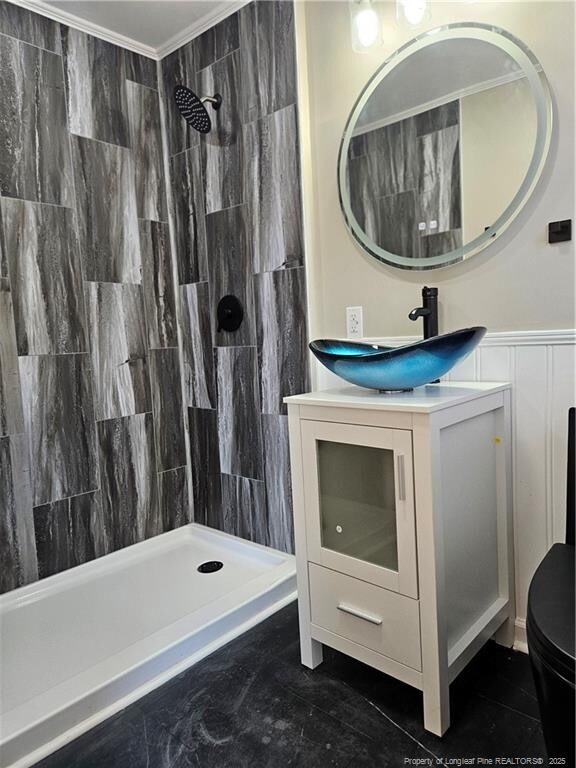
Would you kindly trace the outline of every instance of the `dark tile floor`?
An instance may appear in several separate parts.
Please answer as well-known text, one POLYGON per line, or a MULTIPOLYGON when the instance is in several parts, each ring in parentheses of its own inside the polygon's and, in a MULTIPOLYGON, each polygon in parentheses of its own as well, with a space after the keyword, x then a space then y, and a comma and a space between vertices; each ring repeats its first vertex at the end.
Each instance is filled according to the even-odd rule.
POLYGON ((452 726, 442 740, 423 731, 421 693, 339 653, 325 648, 325 662, 313 672, 300 665, 296 603, 294 603, 155 691, 38 764, 37 768, 282 768, 293 765, 308 768, 385 768, 389 766, 438 765, 442 757, 447 765, 456 765, 455 758, 533 758, 545 756, 536 700, 527 656, 488 644, 451 687, 452 726), (417 757, 431 762, 412 762, 417 757))

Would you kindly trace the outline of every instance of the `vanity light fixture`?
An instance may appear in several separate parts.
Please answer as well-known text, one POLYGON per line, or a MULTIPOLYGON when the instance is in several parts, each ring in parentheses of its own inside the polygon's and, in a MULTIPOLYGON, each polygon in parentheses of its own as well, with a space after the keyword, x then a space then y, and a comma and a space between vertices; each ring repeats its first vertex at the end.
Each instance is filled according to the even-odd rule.
POLYGON ((398 20, 414 26, 422 23, 429 16, 429 5, 428 0, 396 0, 396 11, 398 20))
POLYGON ((352 43, 353 49, 357 52, 366 52, 375 45, 381 42, 380 21, 379 16, 370 0, 351 0, 350 4, 352 43))

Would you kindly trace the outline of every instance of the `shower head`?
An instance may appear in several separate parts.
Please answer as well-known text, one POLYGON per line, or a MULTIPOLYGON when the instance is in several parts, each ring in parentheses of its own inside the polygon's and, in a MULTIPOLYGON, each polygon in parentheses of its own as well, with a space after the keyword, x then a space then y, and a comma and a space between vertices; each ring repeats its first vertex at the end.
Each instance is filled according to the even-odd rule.
POLYGON ((181 114, 189 125, 196 130, 202 133, 208 133, 211 128, 211 121, 204 103, 211 103, 214 110, 220 109, 222 101, 220 94, 216 94, 213 96, 198 97, 193 91, 186 87, 181 85, 177 85, 174 90, 174 97, 177 106, 181 114))

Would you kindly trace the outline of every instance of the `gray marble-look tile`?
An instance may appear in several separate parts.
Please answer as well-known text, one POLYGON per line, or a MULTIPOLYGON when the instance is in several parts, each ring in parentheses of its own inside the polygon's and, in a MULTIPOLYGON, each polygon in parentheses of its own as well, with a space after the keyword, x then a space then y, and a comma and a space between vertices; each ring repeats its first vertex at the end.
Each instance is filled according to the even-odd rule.
POLYGON ((259 480, 264 480, 257 369, 257 357, 255 347, 221 347, 217 351, 218 423, 219 447, 221 472, 259 480))
POLYGON ((370 239, 377 241, 379 224, 378 207, 378 198, 397 194, 414 188, 415 142, 414 124, 410 119, 388 125, 355 137, 355 144, 350 146, 348 165, 348 178, 351 206, 355 217, 370 239))
POLYGON ((0 195, 68 206, 73 206, 72 173, 68 135, 66 128, 66 106, 61 59, 59 55, 40 49, 6 36, 0 35, 0 163, 0 195))
POLYGON ((289 106, 244 127, 244 197, 251 215, 251 228, 254 235, 254 272, 260 272, 301 265, 303 261, 302 219, 298 154, 298 132, 295 106, 289 106))
POLYGON ((151 407, 142 288, 138 285, 88 282, 86 286, 86 301, 88 314, 94 388, 95 415, 97 420, 115 418, 150 411, 151 407))
POLYGON ((0 34, 7 35, 33 45, 60 54, 60 24, 46 17, 10 2, 2 0, 0 4, 0 34))
POLYGON ((9 280, 5 278, 0 278, 0 436, 24 432, 24 423, 19 371, 13 313, 13 307, 9 280))
POLYGON ((174 216, 176 259, 180 284, 193 283, 207 279, 207 253, 204 186, 201 163, 201 151, 199 146, 173 156, 170 161, 170 170, 174 216))
POLYGON ((223 531, 263 545, 268 545, 268 527, 265 486, 264 482, 222 473, 221 477, 222 493, 222 507, 223 531))
POLYGON ((29 435, 34 507, 56 500, 94 490, 98 487, 94 418, 90 379, 90 357, 85 354, 73 355, 26 357, 19 358, 26 431, 29 435))
POLYGON ((404 180, 402 189, 399 191, 407 191, 416 190, 418 186, 418 179, 420 171, 419 165, 420 161, 418 149, 419 139, 417 135, 416 120, 414 116, 401 121, 403 147, 402 151, 404 180))
POLYGON ((39 577, 44 578, 84 563, 106 554, 103 520, 99 491, 95 491, 34 508, 34 525, 39 577))
POLYGON ((296 79, 294 12, 293 3, 280 0, 267 0, 249 3, 239 11, 240 27, 240 44, 242 55, 242 83, 243 119, 248 122, 297 102, 296 79))
POLYGON ((160 518, 158 508, 157 479, 152 415, 148 413, 98 422, 97 427, 98 433, 104 538, 106 549, 112 551, 128 546, 160 533, 160 518))
POLYGON ((34 524, 32 510, 32 498, 30 481, 29 454, 26 435, 20 434, 0 438, 0 561, 3 565, 0 569, 0 594, 36 580, 38 576, 36 552, 34 542, 34 524))
POLYGON ((239 206, 206 216, 207 240, 209 257, 208 262, 212 316, 213 338, 216 346, 241 346, 255 344, 253 310, 252 259, 252 235, 247 222, 248 212, 246 206, 239 206), (216 310, 219 302, 225 295, 233 295, 238 298, 244 308, 244 318, 239 328, 235 332, 217 331, 216 310))
POLYGON ((431 146, 426 147, 423 156, 427 168, 425 177, 421 177, 421 183, 428 185, 416 196, 418 221, 425 224, 426 228, 418 231, 421 238, 461 228, 461 190, 458 136, 444 137, 440 134, 459 130, 455 128, 449 128, 432 134, 427 134, 422 141, 428 142, 431 146))
POLYGON ((309 387, 307 339, 306 324, 306 292, 304 267, 294 269, 263 273, 255 277, 256 308, 262 413, 278 414, 287 412, 282 400, 286 396, 306 392, 309 387))
POLYGON ((126 69, 123 49, 108 42, 72 28, 62 26, 62 47, 68 102, 69 128, 71 133, 127 147, 129 143, 125 89, 126 69))
POLYGON ((4 236, 2 220, 2 216, 1 205, 0 207, 0 277, 8 277, 8 268, 6 248, 4 244, 4 236))
POLYGON ((178 348, 150 349, 150 374, 156 443, 157 465, 158 472, 183 466, 186 462, 185 439, 183 420, 182 395, 180 375, 180 361, 178 348))
MULTIPOLYGON (((198 768, 199 763, 192 751, 186 747, 176 738, 133 705, 101 723, 74 741, 66 745, 37 764, 35 768, 198 768)), ((204 763, 204 768, 215 768, 204 763)))
MULTIPOLYGON (((287 686, 277 681, 274 667, 258 670, 261 658, 268 657, 268 649, 273 640, 268 634, 260 644, 254 637, 251 646, 251 663, 243 664, 234 663, 234 655, 226 665, 221 653, 211 659, 210 674, 206 674, 206 666, 195 676, 189 675, 179 690, 175 685, 164 691, 148 717, 158 726, 168 727, 173 735, 192 751, 197 766, 207 768, 355 768, 355 754, 367 740, 363 732, 348 727, 346 722, 333 717, 328 709, 324 711, 288 690, 287 686)), ((292 630, 289 635, 281 630, 276 634, 283 642, 276 654, 281 658, 295 647, 292 630)), ((393 745, 405 749, 391 754, 407 754, 406 747, 414 743, 398 730, 402 738, 393 745)), ((386 759, 385 754, 372 768, 396 767, 399 762, 386 759)), ((386 741, 392 741, 395 728, 388 722, 385 727, 386 741)), ((414 749, 413 753, 419 756, 426 753, 414 749)), ((298 673, 290 668, 292 675, 298 679, 298 673)))
POLYGON ((95 281, 141 283, 141 260, 136 203, 133 159, 129 150, 100 142, 73 136, 72 143, 77 202, 76 210, 81 250, 84 261, 85 279, 95 281))
POLYGON ((214 355, 212 341, 210 300, 208 283, 198 283, 191 285, 180 286, 181 309, 180 313, 182 334, 185 398, 187 406, 210 409, 216 407, 216 399, 214 375, 214 355))
POLYGON ((294 553, 294 538, 288 428, 288 416, 262 414, 262 423, 263 445, 267 509, 267 535, 266 544, 277 549, 290 553, 294 553))
POLYGON ((397 193, 412 188, 412 184, 408 183, 408 170, 406 164, 406 158, 404 150, 404 121, 400 121, 366 133, 366 155, 369 160, 369 168, 376 178, 375 184, 378 196, 384 196, 397 193))
POLYGON ((420 257, 425 258, 446 254, 462 246, 462 229, 456 229, 434 234, 428 235, 420 239, 420 257))
POLYGON ((243 203, 242 164, 243 160, 242 123, 240 111, 241 77, 239 51, 234 51, 198 73, 199 86, 202 93, 212 95, 217 92, 222 96, 222 104, 218 111, 207 105, 212 123, 211 131, 202 138, 202 157, 205 192, 206 211, 210 213, 243 203))
POLYGON ((59 354, 87 351, 86 323, 79 250, 73 211, 69 209, 4 198, 1 202, 4 231, 13 298, 18 351, 19 355, 59 354))
POLYGON ((161 532, 169 531, 192 522, 192 516, 188 497, 187 472, 186 466, 166 471, 158 474, 159 509, 161 532))
POLYGON ((168 224, 156 222, 140 221, 139 225, 142 266, 142 283, 146 313, 149 347, 154 348, 174 346, 178 344, 177 333, 175 291, 172 271, 171 250, 168 224))
POLYGON ((150 88, 157 89, 158 85, 157 78, 157 62, 154 60, 126 49, 124 50, 125 66, 125 72, 127 80, 141 84, 150 88))
POLYGON ((131 82, 126 82, 128 114, 133 161, 135 172, 136 206, 139 218, 154 221, 167 221, 167 209, 164 180, 163 157, 160 116, 160 106, 158 93, 150 88, 131 82))
POLYGON ((415 196, 414 192, 410 191, 378 199, 375 213, 376 219, 377 234, 375 239, 378 244, 389 252, 406 257, 419 257, 420 249, 417 213, 415 196))
POLYGON ((440 210, 450 212, 450 205, 445 198, 451 192, 454 179, 453 174, 454 165, 459 165, 459 126, 452 126, 430 133, 418 138, 417 142, 418 158, 418 188, 420 192, 437 187, 439 197, 441 201, 440 210))
POLYGON ((347 167, 347 179, 348 191, 352 212, 361 229, 365 232, 368 238, 374 242, 378 242, 379 228, 378 208, 379 194, 378 178, 379 174, 378 162, 381 156, 372 154, 364 154, 353 157, 349 157, 347 167))
POLYGON ((181 85, 191 88, 195 93, 197 90, 196 85, 195 46, 193 40, 165 57, 161 62, 166 122, 167 139, 169 154, 174 155, 186 149, 200 144, 200 134, 188 125, 176 107, 173 94, 176 86, 181 85))
POLYGON ((459 100, 455 100, 445 104, 431 109, 414 116, 417 136, 420 136, 437 131, 450 126, 455 126, 459 124, 459 100))
POLYGON ((222 530, 223 526, 221 502, 220 465, 218 439, 217 410, 189 408, 188 413, 193 495, 194 505, 194 521, 203 524, 222 530))
POLYGON ((362 133, 351 137, 348 152, 348 159, 354 159, 365 155, 367 151, 366 133, 362 133))
POLYGON ((404 759, 420 765, 457 764, 467 757, 472 764, 479 754, 494 762, 494 757, 528 755, 546 759, 528 656, 488 643, 450 687, 452 726, 441 740, 423 729, 421 692, 325 646, 323 663, 312 674, 300 664, 297 605, 295 601, 129 707, 39 763, 36 768, 201 768, 398 768, 404 759))
POLYGON ((238 13, 234 13, 207 30, 194 40, 195 47, 196 65, 198 71, 212 64, 216 61, 239 47, 238 13))
MULTIPOLYGON (((240 43, 239 38, 239 22, 238 13, 234 13, 229 16, 214 26, 214 49, 215 59, 221 58, 239 47, 240 43)), ((203 67, 202 63, 196 63, 199 70, 203 67)))

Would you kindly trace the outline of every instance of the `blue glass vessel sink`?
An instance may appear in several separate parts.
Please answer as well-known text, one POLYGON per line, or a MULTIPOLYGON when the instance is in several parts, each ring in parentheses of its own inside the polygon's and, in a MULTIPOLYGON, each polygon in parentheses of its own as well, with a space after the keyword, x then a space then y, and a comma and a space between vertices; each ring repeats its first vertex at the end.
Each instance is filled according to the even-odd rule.
POLYGON ((408 390, 430 383, 444 375, 459 362, 474 350, 486 333, 486 327, 472 327, 433 337, 401 347, 394 348, 353 342, 333 340, 317 340, 310 343, 309 347, 318 360, 329 370, 350 383, 363 387, 385 391, 397 391, 408 390))

